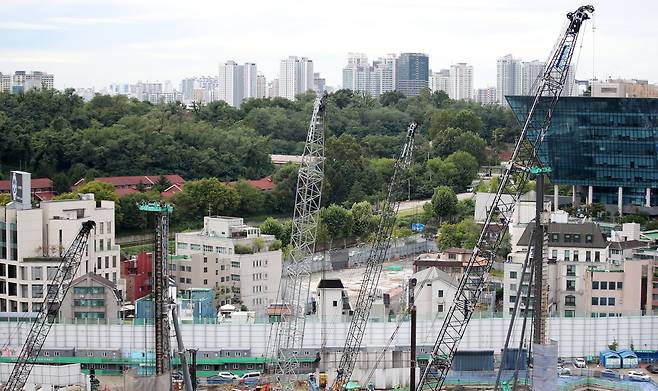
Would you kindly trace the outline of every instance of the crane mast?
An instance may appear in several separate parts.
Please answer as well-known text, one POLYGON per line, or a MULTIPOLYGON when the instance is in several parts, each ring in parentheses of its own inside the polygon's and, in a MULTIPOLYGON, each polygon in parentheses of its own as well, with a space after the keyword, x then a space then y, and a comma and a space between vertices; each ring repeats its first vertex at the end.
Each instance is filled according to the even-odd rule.
POLYGON ((352 319, 339 365, 338 373, 332 388, 339 391, 349 380, 355 365, 374 299, 384 260, 390 247, 390 242, 400 202, 399 195, 401 184, 401 176, 411 162, 415 135, 418 124, 414 121, 408 127, 405 140, 395 164, 393 175, 388 187, 387 197, 382 206, 381 217, 374 243, 371 247, 352 319))
POLYGON ((298 176, 296 196, 292 223, 291 244, 292 248, 286 263, 284 263, 280 292, 285 311, 276 331, 276 340, 274 345, 277 370, 285 387, 289 387, 294 379, 296 371, 300 364, 298 354, 301 350, 304 335, 306 308, 309 296, 312 256, 314 252, 321 205, 321 197, 324 175, 324 142, 325 134, 326 95, 321 95, 316 98, 298 176))
POLYGON ((67 293, 70 283, 77 272, 83 255, 87 248, 87 244, 91 230, 95 228, 95 222, 90 220, 83 223, 81 229, 65 253, 59 265, 53 280, 48 286, 47 292, 37 315, 10 375, 4 390, 11 391, 21 391, 25 385, 53 324, 58 315, 61 304, 67 293))
POLYGON ((528 112, 528 116, 518 138, 511 158, 503 175, 473 252, 458 286, 453 303, 447 313, 434 345, 426 367, 421 373, 418 389, 427 390, 440 390, 450 369, 453 358, 483 289, 497 252, 504 235, 497 235, 492 231, 494 219, 500 218, 503 232, 507 230, 512 211, 523 190, 530 175, 533 164, 539 163, 537 157, 543 141, 552 119, 554 109, 565 85, 579 32, 583 23, 594 10, 593 6, 587 5, 567 14, 568 22, 550 56, 537 85, 534 98, 528 112), (486 259, 486 265, 483 269, 475 266, 481 258, 486 259))

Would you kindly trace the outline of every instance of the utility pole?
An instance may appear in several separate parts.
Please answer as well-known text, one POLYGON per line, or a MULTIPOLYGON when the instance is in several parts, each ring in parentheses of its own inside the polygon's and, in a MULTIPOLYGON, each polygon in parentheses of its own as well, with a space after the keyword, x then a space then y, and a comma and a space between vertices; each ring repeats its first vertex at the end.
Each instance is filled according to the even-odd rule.
POLYGON ((410 380, 409 391, 415 391, 416 365, 416 318, 415 295, 415 289, 417 282, 416 278, 411 278, 409 281, 409 293, 408 291, 409 299, 410 327, 411 327, 410 356, 410 380))

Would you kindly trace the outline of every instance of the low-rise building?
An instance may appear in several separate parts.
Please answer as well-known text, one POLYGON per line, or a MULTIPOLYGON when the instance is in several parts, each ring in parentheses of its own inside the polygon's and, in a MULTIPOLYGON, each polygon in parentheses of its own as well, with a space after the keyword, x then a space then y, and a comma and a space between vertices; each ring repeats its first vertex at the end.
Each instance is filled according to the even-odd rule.
POLYGON ((114 322, 120 319, 119 311, 121 307, 121 298, 119 292, 115 283, 97 274, 92 273, 88 273, 73 280, 70 285, 68 292, 61 304, 60 311, 60 317, 66 320, 72 320, 76 322, 91 322, 95 321, 106 322, 114 322))
POLYGON ((141 252, 130 259, 122 260, 121 265, 121 277, 125 282, 124 299, 128 302, 133 302, 138 299, 151 293, 153 288, 153 271, 152 258, 153 254, 149 252, 141 252))
POLYGON ((458 285, 458 281, 447 273, 435 267, 430 267, 415 273, 412 277, 416 279, 415 296, 414 300, 416 307, 417 315, 419 319, 433 319, 436 317, 442 318, 448 310, 453 304, 458 285))
POLYGON ((320 320, 328 322, 336 322, 349 321, 349 317, 352 315, 352 310, 347 293, 340 279, 321 279, 316 290, 317 313, 320 320))
POLYGON ((204 227, 202 231, 176 233, 176 256, 170 257, 170 275, 174 278, 180 289, 199 288, 213 288, 218 299, 216 304, 241 304, 260 315, 264 314, 266 306, 276 301, 282 268, 282 255, 279 242, 271 235, 261 234, 259 228, 245 225, 243 219, 238 217, 208 216, 204 218, 204 227))
MULTIPOLYGON (((413 264, 415 273, 419 272, 426 269, 434 267, 441 271, 445 272, 453 278, 459 279, 463 274, 468 265, 473 250, 459 248, 448 248, 441 252, 420 254, 415 260, 413 264)), ((478 257, 473 268, 485 268, 487 264, 486 258, 478 257)))

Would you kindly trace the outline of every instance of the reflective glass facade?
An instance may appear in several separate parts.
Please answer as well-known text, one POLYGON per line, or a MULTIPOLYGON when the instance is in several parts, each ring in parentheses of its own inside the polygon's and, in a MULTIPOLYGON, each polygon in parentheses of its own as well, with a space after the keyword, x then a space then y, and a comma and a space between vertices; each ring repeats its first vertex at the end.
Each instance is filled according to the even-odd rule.
MULTIPOLYGON (((614 98, 562 97, 558 102, 552 121, 540 153, 541 162, 552 167, 551 182, 555 184, 582 185, 595 186, 597 195, 595 201, 616 205, 618 187, 623 187, 624 204, 644 205, 646 190, 658 188, 658 99, 644 98, 614 98)), ((508 101, 519 123, 523 124, 531 103, 534 98, 530 96, 506 96, 508 101)), ((651 202, 653 206, 656 202, 654 189, 651 202)))

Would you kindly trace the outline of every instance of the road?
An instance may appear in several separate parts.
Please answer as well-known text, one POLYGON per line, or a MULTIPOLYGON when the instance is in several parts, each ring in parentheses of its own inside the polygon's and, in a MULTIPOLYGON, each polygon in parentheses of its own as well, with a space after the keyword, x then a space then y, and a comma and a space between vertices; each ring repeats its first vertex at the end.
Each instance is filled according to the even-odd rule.
MULTIPOLYGON (((419 200, 403 201, 400 204, 399 211, 409 210, 417 208, 420 210, 422 210, 423 205, 431 201, 431 199, 427 199, 423 200, 419 200)), ((461 193, 457 194, 458 200, 462 200, 472 198, 474 197, 474 193, 470 192, 471 193, 461 193)))

